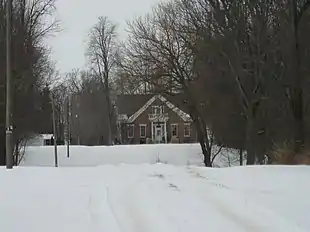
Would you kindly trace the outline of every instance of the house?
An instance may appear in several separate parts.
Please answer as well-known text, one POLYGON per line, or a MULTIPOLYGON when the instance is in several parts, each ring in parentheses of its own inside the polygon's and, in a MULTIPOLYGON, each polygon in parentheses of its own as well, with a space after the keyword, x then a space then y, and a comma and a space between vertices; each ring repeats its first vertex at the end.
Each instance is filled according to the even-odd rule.
POLYGON ((136 144, 147 143, 150 141, 153 143, 169 143, 176 140, 180 143, 192 143, 197 141, 197 134, 190 115, 184 111, 184 106, 179 96, 173 97, 165 97, 161 95, 155 95, 149 94, 147 95, 121 95, 117 97, 116 108, 118 132, 121 142, 127 144, 136 144))
POLYGON ((30 146, 46 146, 53 145, 53 134, 39 134, 34 136, 26 143, 30 146))

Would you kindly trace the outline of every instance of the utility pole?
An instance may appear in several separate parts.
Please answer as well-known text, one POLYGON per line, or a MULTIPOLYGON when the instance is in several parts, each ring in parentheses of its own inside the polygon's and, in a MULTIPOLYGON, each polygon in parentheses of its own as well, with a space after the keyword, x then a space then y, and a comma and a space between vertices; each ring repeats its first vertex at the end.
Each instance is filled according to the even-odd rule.
POLYGON ((6 62, 6 168, 8 169, 12 169, 13 167, 13 138, 12 107, 12 72, 11 61, 12 45, 11 47, 12 41, 12 0, 7 0, 6 7, 6 62))
POLYGON ((80 126, 79 115, 77 114, 75 115, 77 122, 77 142, 79 146, 80 144, 80 126))
POLYGON ((70 97, 68 96, 67 100, 67 104, 66 109, 67 107, 66 118, 66 129, 67 145, 67 156, 69 159, 70 155, 70 137, 71 139, 70 132, 70 97))
POLYGON ((118 111, 118 107, 115 103, 114 109, 115 109, 116 120, 117 132, 117 136, 119 140, 120 143, 122 143, 122 135, 121 128, 121 124, 118 111))
POLYGON ((77 111, 75 115, 76 120, 77 124, 77 142, 79 146, 80 144, 80 103, 79 103, 81 100, 81 98, 79 98, 79 102, 77 104, 77 111))
POLYGON ((54 155, 55 163, 55 167, 58 167, 58 162, 57 145, 57 139, 56 122, 55 109, 54 100, 52 95, 52 93, 50 97, 51 99, 52 109, 53 125, 53 129, 54 145, 54 155))

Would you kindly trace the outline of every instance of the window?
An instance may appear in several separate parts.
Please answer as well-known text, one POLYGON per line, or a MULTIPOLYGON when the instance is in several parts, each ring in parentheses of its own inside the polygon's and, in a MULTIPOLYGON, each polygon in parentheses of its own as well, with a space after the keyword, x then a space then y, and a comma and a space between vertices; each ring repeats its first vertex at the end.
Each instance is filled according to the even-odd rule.
POLYGON ((145 138, 146 136, 146 125, 144 124, 140 124, 140 138, 145 138))
POLYGON ((128 134, 128 138, 134 138, 134 125, 132 124, 130 125, 128 125, 127 129, 128 131, 127 130, 128 134))
POLYGON ((185 123, 184 126, 184 137, 190 137, 191 135, 191 127, 190 123, 185 123))
POLYGON ((171 136, 174 137, 178 137, 178 124, 171 124, 171 136))
POLYGON ((153 106, 152 109, 152 114, 158 115, 163 114, 163 106, 153 106))

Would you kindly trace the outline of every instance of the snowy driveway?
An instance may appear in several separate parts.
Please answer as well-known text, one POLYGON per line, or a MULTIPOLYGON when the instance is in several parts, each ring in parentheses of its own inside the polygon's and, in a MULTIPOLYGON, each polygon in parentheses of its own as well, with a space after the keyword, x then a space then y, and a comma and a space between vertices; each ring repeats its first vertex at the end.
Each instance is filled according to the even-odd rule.
MULTIPOLYGON (((285 191, 285 184, 277 188, 267 184, 259 189, 252 188, 240 177, 249 173, 249 169, 242 168, 215 170, 190 167, 178 167, 157 164, 159 165, 126 165, 85 168, 19 168, 8 172, 0 168, 0 182, 3 186, 0 191, 0 227, 6 232, 104 232, 206 232, 236 232, 281 232, 288 231, 301 232, 310 231, 310 225, 306 217, 310 214, 310 204, 308 199, 302 199, 304 195, 309 194, 309 189, 294 196, 289 192, 279 197, 279 191, 285 191), (297 197, 294 209, 287 203, 291 197, 297 197), (292 216, 287 212, 291 211, 292 216)), ((263 180, 267 170, 252 169, 259 174, 252 174, 251 180, 256 181, 259 186, 263 180)), ((310 169, 298 169, 298 177, 309 176, 310 169)), ((271 179, 278 175, 270 174, 271 179)), ((287 191, 292 187, 287 186, 287 191)))

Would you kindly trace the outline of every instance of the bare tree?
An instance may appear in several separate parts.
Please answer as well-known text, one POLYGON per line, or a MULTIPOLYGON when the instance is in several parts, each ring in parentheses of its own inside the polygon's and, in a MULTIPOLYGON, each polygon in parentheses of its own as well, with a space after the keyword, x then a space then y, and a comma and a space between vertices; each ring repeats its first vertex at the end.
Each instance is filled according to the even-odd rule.
POLYGON ((83 86, 82 85, 82 80, 83 72, 78 69, 77 69, 72 70, 72 71, 65 74, 65 78, 64 82, 65 85, 68 89, 68 94, 73 95, 71 94, 77 93, 81 91, 83 86))
POLYGON ((246 120, 245 145, 248 155, 247 164, 254 164, 255 160, 254 141, 255 128, 256 120, 262 100, 266 99, 265 94, 264 87, 267 70, 273 65, 273 57, 271 51, 273 51, 273 31, 274 21, 273 12, 275 8, 275 4, 270 2, 266 3, 259 1, 255 3, 248 1, 238 2, 211 0, 206 1, 202 0, 197 0, 190 3, 186 1, 181 1, 180 8, 188 21, 186 29, 189 31, 185 34, 195 33, 199 41, 196 47, 198 76, 214 76, 215 79, 224 76, 234 78, 235 83, 239 93, 240 102, 243 108, 243 114, 246 120))
MULTIPOLYGON (((272 123, 280 121, 270 117, 278 117, 276 112, 281 110, 288 111, 282 97, 276 96, 283 93, 284 78, 287 74, 283 64, 290 68, 290 79, 293 80, 289 85, 291 103, 294 112, 295 122, 299 121, 299 126, 295 125, 295 137, 302 137, 303 100, 300 96, 302 91, 299 77, 294 78, 293 71, 299 65, 291 65, 291 59, 298 63, 298 53, 290 52, 298 49, 299 38, 290 39, 292 48, 287 55, 291 58, 287 61, 283 60, 284 52, 288 43, 282 42, 283 31, 287 31, 288 2, 276 1, 262 1, 196 0, 192 1, 178 0, 169 3, 160 5, 144 18, 139 18, 129 25, 130 29, 129 41, 126 46, 126 53, 122 61, 122 67, 131 78, 145 82, 154 87, 154 92, 169 94, 181 92, 185 94, 190 113, 198 130, 205 160, 209 160, 211 152, 211 146, 206 129, 206 118, 209 127, 216 128, 217 134, 220 130, 218 124, 223 124, 223 119, 230 118, 238 125, 240 139, 235 141, 238 149, 247 151, 247 164, 253 164, 258 160, 262 159, 266 148, 258 144, 262 139, 269 140, 269 145, 273 142, 267 133, 278 129, 267 123, 272 123), (211 106, 210 101, 217 101, 222 103, 225 99, 235 107, 227 107, 228 116, 222 117, 210 117, 211 106), (198 90, 197 86, 209 85, 217 88, 224 84, 231 87, 230 95, 224 96, 220 89, 215 95, 205 94, 206 88, 198 90), (208 106, 209 113, 199 107, 202 102, 208 106), (143 74, 147 66, 149 70, 148 75, 143 74), (277 105, 282 105, 277 110, 271 109, 277 105)), ((308 1, 303 1, 291 7, 302 14, 308 7, 308 1)), ((286 113, 280 119, 283 123, 287 118, 286 113)), ((214 102, 213 107, 220 104, 214 102)), ((300 20, 301 16, 294 16, 300 20)), ((303 56, 307 54, 305 49, 303 56)), ((303 67, 299 71, 307 69, 303 67)))
POLYGON ((289 30, 290 32, 289 41, 290 53, 289 51, 290 75, 291 80, 288 88, 289 92, 288 96, 291 104, 291 109, 293 114, 294 120, 294 149, 296 153, 300 152, 304 149, 305 137, 304 101, 305 96, 303 86, 305 82, 301 68, 300 35, 300 29, 301 22, 308 9, 310 8, 310 0, 300 1, 292 0, 288 0, 288 6, 290 18, 290 25, 289 30))
MULTIPOLYGON (((173 95, 181 93, 185 96, 185 104, 192 119, 197 129, 199 142, 201 146, 204 157, 205 166, 211 166, 211 149, 212 149, 207 130, 207 126, 198 107, 200 100, 196 98, 191 85, 198 79, 194 69, 195 59, 195 54, 193 48, 188 46, 187 41, 185 41, 181 23, 184 19, 180 14, 174 3, 167 4, 161 4, 153 10, 152 14, 148 14, 145 18, 140 18, 129 24, 130 32, 129 41, 127 45, 127 52, 123 62, 123 66, 128 72, 139 74, 148 83, 154 87, 154 91, 163 94, 173 95), (143 75, 144 67, 148 67, 150 75, 143 75)), ((194 35, 191 40, 192 46, 196 41, 194 35)))
MULTIPOLYGON (((109 145, 109 135, 106 129, 108 126, 108 121, 106 113, 105 107, 98 107, 99 105, 106 106, 105 95, 103 86, 101 84, 101 78, 88 72, 88 75, 82 78, 81 86, 82 85, 81 91, 72 94, 71 109, 71 128, 73 143, 81 144, 86 145, 109 145)), ((113 125, 117 125, 116 124, 115 119, 115 115, 113 113, 112 121, 113 125)), ((115 133, 115 126, 112 129, 112 133, 115 133)))
MULTIPOLYGON (((183 14, 187 16, 190 27, 185 27, 189 35, 192 30, 197 32, 202 41, 199 47, 203 57, 199 56, 200 67, 205 67, 199 72, 206 76, 214 75, 214 78, 225 75, 234 78, 239 94, 244 116, 246 120, 245 131, 245 148, 248 156, 247 163, 253 164, 256 158, 263 159, 263 151, 257 158, 258 149, 256 134, 269 132, 273 126, 265 124, 266 130, 259 130, 258 126, 262 117, 272 123, 287 120, 287 113, 291 111, 294 121, 292 134, 288 131, 285 135, 287 140, 291 140, 290 134, 294 135, 293 141, 295 152, 299 152, 304 146, 306 137, 305 106, 306 93, 308 88, 306 80, 309 70, 306 64, 309 62, 307 37, 309 18, 306 13, 310 5, 309 1, 241 1, 195 0, 197 1, 179 1, 183 14), (288 109, 279 94, 284 92, 282 86, 287 86, 287 95, 291 109, 288 109), (276 111, 280 111, 283 114, 280 121, 276 111), (271 106, 278 108, 273 112, 271 106), (266 119, 271 116, 275 118, 266 119)), ((284 130, 276 128, 277 137, 284 130)))
MULTIPOLYGON (((45 78, 53 68, 49 58, 49 52, 44 45, 43 40, 47 36, 52 34, 57 27, 57 21, 47 21, 47 16, 51 16, 55 8, 54 7, 55 0, 24 0, 13 3, 12 20, 14 31, 12 38, 13 49, 12 60, 12 67, 14 70, 13 80, 14 84, 13 111, 13 123, 15 128, 14 137, 14 147, 18 148, 19 144, 23 143, 23 140, 38 130, 37 125, 37 120, 40 120, 40 102, 41 92, 44 87, 45 78)), ((4 22, 5 14, 4 7, 5 1, 0 0, 0 5, 0 69, 0 84, 4 78, 4 59, 2 55, 5 54, 4 49, 5 38, 3 38, 5 26, 4 22)))
POLYGON ((110 92, 110 85, 111 73, 116 65, 117 52, 116 31, 116 25, 109 21, 107 17, 99 17, 97 24, 95 24, 91 30, 89 46, 87 54, 90 59, 96 74, 102 78, 107 105, 107 109, 106 110, 109 122, 108 123, 109 144, 112 145, 112 117, 113 112, 111 99, 110 92))

